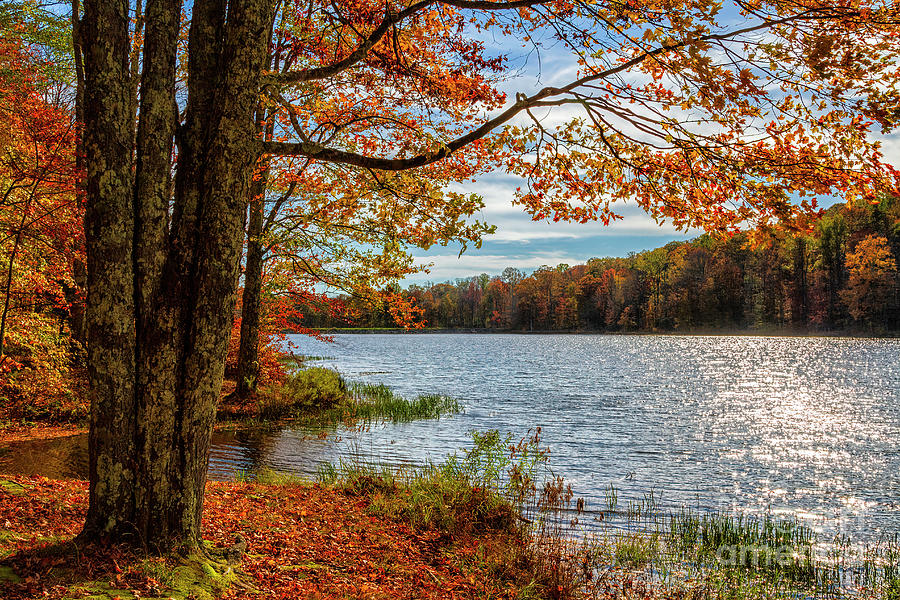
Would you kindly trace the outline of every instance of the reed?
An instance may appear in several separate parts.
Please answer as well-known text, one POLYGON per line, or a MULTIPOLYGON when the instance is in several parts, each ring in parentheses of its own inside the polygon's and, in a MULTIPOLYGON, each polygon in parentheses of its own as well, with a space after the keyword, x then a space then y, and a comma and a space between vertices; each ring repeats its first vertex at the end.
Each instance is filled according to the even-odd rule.
POLYGON ((447 415, 459 413, 462 409, 458 400, 450 396, 435 394, 421 394, 411 400, 397 394, 387 386, 381 384, 359 383, 350 383, 349 388, 350 402, 348 406, 352 418, 366 421, 381 418, 396 423, 424 419, 434 419, 447 415))
MULTIPOLYGON (((416 529, 437 529, 455 539, 486 532, 500 532, 511 540, 493 552, 495 564, 515 564, 532 579, 522 584, 539 596, 557 599, 631 597, 701 600, 768 600, 774 598, 900 600, 900 539, 894 536, 860 549, 845 538, 821 540, 811 528, 796 520, 682 509, 667 513, 654 491, 623 501, 627 509, 616 512, 622 494, 611 484, 604 491, 605 508, 592 519, 582 500, 575 498, 572 489, 549 468, 548 451, 540 446, 540 429, 514 443, 512 436, 495 431, 473 432, 473 445, 437 464, 394 467, 352 459, 319 467, 318 481, 343 488, 350 494, 366 495, 370 512, 406 522, 416 529)), ((263 479, 277 484, 279 474, 262 474, 263 479)), ((372 393, 389 400, 389 390, 380 389, 372 393)))
POLYGON ((637 500, 627 500, 628 510, 613 513, 619 493, 611 484, 604 493, 606 507, 600 525, 580 530, 581 541, 573 545, 573 552, 596 557, 591 571, 597 582, 613 580, 643 589, 651 596, 715 599, 758 600, 773 598, 869 598, 900 599, 900 540, 894 536, 861 548, 842 536, 829 541, 820 539, 812 529, 796 520, 775 518, 771 515, 751 516, 730 513, 702 512, 685 508, 667 513, 659 507, 656 497, 649 492, 637 500))
POLYGON ((458 400, 450 396, 435 394, 421 394, 412 399, 399 395, 386 385, 358 382, 345 382, 339 374, 329 369, 315 367, 300 370, 290 375, 286 383, 280 387, 263 391, 258 398, 260 418, 264 420, 288 419, 306 425, 325 426, 337 423, 365 422, 370 423, 378 421, 399 423, 422 419, 434 419, 461 412, 462 406, 458 400))

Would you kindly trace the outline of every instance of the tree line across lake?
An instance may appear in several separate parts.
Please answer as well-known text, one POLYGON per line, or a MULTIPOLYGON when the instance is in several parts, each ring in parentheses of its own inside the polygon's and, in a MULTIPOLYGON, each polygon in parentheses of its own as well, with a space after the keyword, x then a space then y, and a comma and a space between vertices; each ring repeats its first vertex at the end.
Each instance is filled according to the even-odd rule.
MULTIPOLYGON (((808 233, 770 233, 753 242, 746 233, 724 238, 706 235, 620 258, 591 258, 586 264, 542 266, 529 275, 509 266, 500 276, 479 275, 436 284, 412 285, 398 292, 417 309, 419 323, 428 327, 515 330, 675 331, 788 329, 818 331, 896 332, 900 326, 900 280, 895 259, 900 251, 900 200, 888 196, 876 204, 865 202, 830 207, 808 233)), ((310 327, 392 327, 401 325, 390 311, 345 296, 342 300, 350 310, 337 313, 305 309, 303 323, 310 327)))

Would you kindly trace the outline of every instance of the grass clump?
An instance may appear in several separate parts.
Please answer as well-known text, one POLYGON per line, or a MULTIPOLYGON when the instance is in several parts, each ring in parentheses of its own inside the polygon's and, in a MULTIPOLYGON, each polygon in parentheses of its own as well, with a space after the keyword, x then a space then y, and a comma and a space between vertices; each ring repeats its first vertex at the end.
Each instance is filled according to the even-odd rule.
POLYGON ((242 483, 255 483, 260 485, 277 486, 306 485, 310 483, 309 480, 299 475, 287 472, 276 470, 266 467, 252 473, 240 472, 235 476, 234 481, 242 483))
POLYGON ((349 388, 350 398, 346 407, 352 419, 369 420, 380 418, 393 422, 407 422, 419 419, 435 419, 441 416, 461 412, 461 406, 458 400, 448 396, 436 394, 422 394, 411 400, 397 394, 384 384, 352 383, 349 388))
POLYGON ((306 414, 331 410, 344 402, 348 396, 347 385, 338 372, 321 367, 312 367, 291 373, 283 384, 275 388, 269 388, 259 395, 259 417, 264 420, 276 420, 306 414))
POLYGON ((329 356, 311 355, 290 353, 278 356, 278 362, 285 368, 289 370, 297 370, 305 368, 307 363, 316 361, 333 360, 333 357, 329 356))
POLYGON ((263 390, 258 397, 258 411, 260 419, 268 421, 290 419, 313 425, 383 420, 396 423, 422 419, 434 419, 444 415, 458 413, 461 409, 460 403, 452 397, 434 394, 422 394, 411 400, 399 395, 383 384, 360 383, 347 383, 336 371, 321 367, 310 367, 291 373, 283 385, 263 390))
POLYGON ((473 432, 473 446, 451 455, 441 464, 429 463, 421 467, 393 468, 389 466, 342 460, 336 465, 328 464, 319 468, 318 479, 325 484, 337 485, 361 494, 379 492, 383 495, 372 501, 371 511, 401 519, 418 528, 437 528, 451 535, 491 529, 510 529, 519 520, 529 522, 517 512, 523 499, 534 485, 537 470, 545 466, 546 455, 530 444, 513 446, 510 433, 503 437, 496 429, 485 432, 473 432))
POLYGON ((813 544, 815 537, 811 529, 795 521, 774 519, 770 514, 760 518, 749 518, 743 515, 713 513, 699 514, 683 510, 670 516, 667 534, 669 551, 676 556, 683 555, 688 561, 705 563, 716 562, 725 567, 768 572, 778 578, 804 584, 816 585, 821 577, 821 570, 816 568, 813 544))
POLYGON ((347 396, 347 385, 341 376, 335 371, 320 366, 304 369, 289 377, 283 388, 285 396, 290 400, 292 407, 296 410, 304 411, 325 410, 333 408, 345 400, 347 396))
POLYGON ((405 522, 419 531, 436 531, 453 548, 470 547, 469 560, 503 580, 515 580, 517 589, 526 597, 559 599, 574 597, 575 590, 581 588, 579 568, 571 559, 571 545, 559 532, 557 512, 572 500, 571 488, 549 472, 548 451, 540 446, 540 428, 514 443, 511 434, 502 435, 496 430, 472 433, 473 446, 450 456, 440 464, 429 463, 420 467, 393 468, 382 465, 343 461, 320 468, 318 478, 323 484, 339 486, 351 494, 367 497, 369 514, 405 522), (484 539, 492 539, 493 543, 485 544, 484 539))

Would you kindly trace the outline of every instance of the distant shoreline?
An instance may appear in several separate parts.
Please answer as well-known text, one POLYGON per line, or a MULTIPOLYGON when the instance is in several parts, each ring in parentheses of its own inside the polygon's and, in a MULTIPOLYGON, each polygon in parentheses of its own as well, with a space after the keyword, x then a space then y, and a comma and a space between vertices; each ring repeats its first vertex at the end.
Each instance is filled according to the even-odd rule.
MULTIPOLYGON (((609 332, 593 330, 533 330, 474 328, 425 328, 415 329, 393 328, 316 328, 315 332, 326 335, 337 334, 480 334, 484 335, 497 334, 540 335, 598 335, 621 336, 682 336, 705 337, 786 337, 809 338, 819 337, 838 338, 887 339, 898 339, 898 333, 875 333, 860 331, 807 331, 785 330, 714 330, 609 332)), ((293 334, 299 333, 294 331, 288 331, 284 333, 293 334)))

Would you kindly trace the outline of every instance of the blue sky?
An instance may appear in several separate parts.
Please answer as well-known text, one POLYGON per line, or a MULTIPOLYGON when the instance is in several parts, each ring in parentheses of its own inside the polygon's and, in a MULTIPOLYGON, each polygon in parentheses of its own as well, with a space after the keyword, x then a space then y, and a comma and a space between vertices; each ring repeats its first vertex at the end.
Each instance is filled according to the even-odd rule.
POLYGON ((493 173, 480 178, 478 182, 466 187, 467 191, 479 193, 485 200, 485 209, 475 217, 498 227, 494 235, 486 236, 480 249, 471 247, 459 257, 459 247, 434 247, 426 252, 418 250, 413 253, 420 263, 434 263, 430 273, 409 277, 402 283, 440 282, 482 273, 499 274, 509 265, 527 271, 542 265, 580 264, 593 257, 624 256, 631 252, 654 248, 675 240, 689 239, 698 235, 699 231, 679 232, 669 225, 659 226, 641 209, 633 205, 620 205, 617 210, 624 218, 606 227, 600 222, 581 224, 535 222, 519 207, 511 203, 516 188, 522 180, 504 173, 493 173))
MULTIPOLYGON (((480 194, 485 202, 485 209, 473 217, 498 227, 493 236, 486 236, 480 249, 471 247, 459 257, 459 247, 433 247, 429 251, 413 250, 419 264, 431 263, 430 272, 418 274, 403 280, 403 284, 445 281, 485 273, 496 276, 509 266, 529 271, 543 265, 580 264, 593 257, 620 256, 661 246, 671 241, 691 239, 703 232, 697 230, 679 231, 669 224, 658 224, 636 205, 615 205, 614 210, 625 218, 606 226, 599 222, 584 224, 534 222, 520 207, 511 205, 516 188, 524 183, 520 178, 500 172, 483 175, 476 183, 460 187, 457 191, 480 194)), ((559 46, 544 48, 539 52, 508 39, 483 37, 490 52, 503 53, 508 57, 507 67, 513 75, 500 86, 512 102, 516 92, 532 93, 545 85, 564 85, 577 76, 578 67, 569 51, 559 46)), ((896 165, 900 162, 900 136, 876 136, 882 143, 885 158, 896 165)), ((557 109, 554 113, 535 115, 547 126, 562 122, 572 115, 571 111, 557 109)), ((732 9, 730 17, 721 17, 731 25, 743 25, 742 21, 732 9)), ((841 199, 819 199, 820 205, 827 206, 841 199)), ((528 117, 521 115, 514 123, 523 121, 528 117)))

